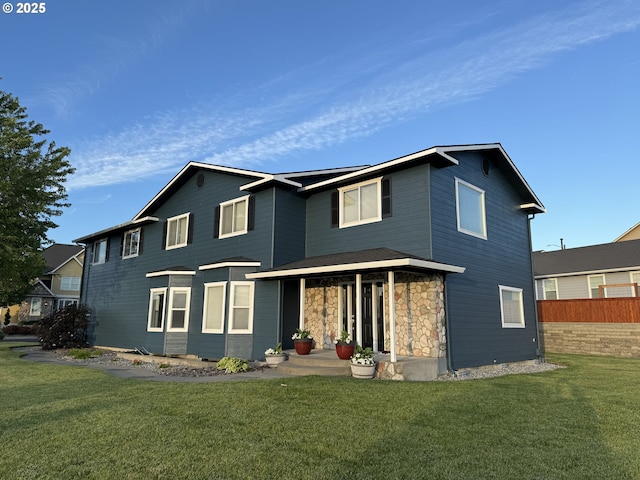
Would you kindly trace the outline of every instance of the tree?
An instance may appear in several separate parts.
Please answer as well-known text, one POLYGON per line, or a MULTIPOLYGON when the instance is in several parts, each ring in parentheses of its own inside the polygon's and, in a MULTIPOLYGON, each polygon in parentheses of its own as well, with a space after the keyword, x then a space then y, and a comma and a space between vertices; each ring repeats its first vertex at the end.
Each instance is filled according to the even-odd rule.
POLYGON ((20 106, 18 99, 10 94, 0 90, 0 306, 8 306, 22 301, 31 288, 31 281, 43 273, 45 265, 42 248, 51 243, 47 236, 47 231, 57 226, 51 218, 62 214, 62 208, 69 206, 64 185, 67 176, 75 172, 66 158, 71 153, 67 147, 56 147, 54 142, 48 142, 44 136, 51 133, 40 124, 28 119, 26 108, 20 106))

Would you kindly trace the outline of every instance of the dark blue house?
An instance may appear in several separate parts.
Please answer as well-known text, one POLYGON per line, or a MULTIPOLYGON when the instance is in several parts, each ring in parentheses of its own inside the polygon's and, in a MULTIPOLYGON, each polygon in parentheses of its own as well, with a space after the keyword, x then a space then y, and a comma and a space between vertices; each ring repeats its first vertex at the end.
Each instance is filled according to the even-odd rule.
POLYGON ((92 309, 90 336, 91 344, 129 349, 140 348, 163 355, 188 355, 210 359, 233 356, 251 359, 263 359, 265 349, 282 341, 284 348, 291 346, 291 335, 298 326, 311 330, 316 348, 330 349, 343 328, 351 332, 358 343, 385 354, 379 358, 392 366, 399 359, 416 359, 418 367, 440 372, 462 368, 535 359, 539 350, 531 256, 529 220, 545 209, 500 144, 434 147, 376 165, 279 174, 270 174, 193 162, 188 164, 130 221, 75 240, 87 245, 81 300, 92 309))

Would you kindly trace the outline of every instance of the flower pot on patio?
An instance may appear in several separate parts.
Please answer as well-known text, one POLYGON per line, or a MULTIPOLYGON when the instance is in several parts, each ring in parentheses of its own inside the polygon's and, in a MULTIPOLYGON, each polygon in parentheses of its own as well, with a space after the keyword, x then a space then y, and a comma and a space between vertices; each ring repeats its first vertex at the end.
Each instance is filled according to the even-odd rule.
POLYGON ((351 371, 354 378, 366 379, 370 379, 374 377, 376 365, 374 364, 368 364, 364 365, 351 363, 351 371))
POLYGON ((312 344, 313 340, 311 339, 298 339, 294 341, 294 346, 295 350, 298 355, 305 355, 309 354, 312 348, 312 344))
POLYGON ((349 360, 354 353, 355 347, 355 343, 346 343, 340 342, 336 344, 336 353, 339 358, 343 360, 349 360))
POLYGON ((265 359, 268 366, 273 367, 277 367, 277 365, 287 360, 287 358, 286 354, 282 353, 283 354, 278 354, 266 355, 265 359))

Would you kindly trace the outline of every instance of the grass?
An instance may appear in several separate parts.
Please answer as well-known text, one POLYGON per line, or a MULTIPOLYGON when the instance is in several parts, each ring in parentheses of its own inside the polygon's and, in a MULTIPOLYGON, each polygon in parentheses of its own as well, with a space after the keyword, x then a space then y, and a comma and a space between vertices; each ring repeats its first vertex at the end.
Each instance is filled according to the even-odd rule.
POLYGON ((0 345, 0 446, 0 478, 5 479, 303 479, 550 479, 640 479, 640 360, 577 356, 551 356, 569 368, 533 375, 517 375, 481 380, 424 383, 369 381, 341 378, 309 377, 235 382, 197 383, 157 382, 121 379, 91 368, 37 364, 23 360, 4 343, 0 345))

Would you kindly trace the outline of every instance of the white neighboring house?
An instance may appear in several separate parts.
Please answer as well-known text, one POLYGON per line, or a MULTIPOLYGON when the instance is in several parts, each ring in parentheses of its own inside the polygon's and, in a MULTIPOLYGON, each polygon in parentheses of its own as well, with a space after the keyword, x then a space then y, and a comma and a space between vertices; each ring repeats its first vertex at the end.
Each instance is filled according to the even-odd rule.
POLYGON ((597 245, 552 251, 541 251, 533 252, 533 266, 536 285, 536 299, 541 300, 553 300, 628 297, 638 296, 638 285, 640 285, 640 239, 636 239, 597 245))

